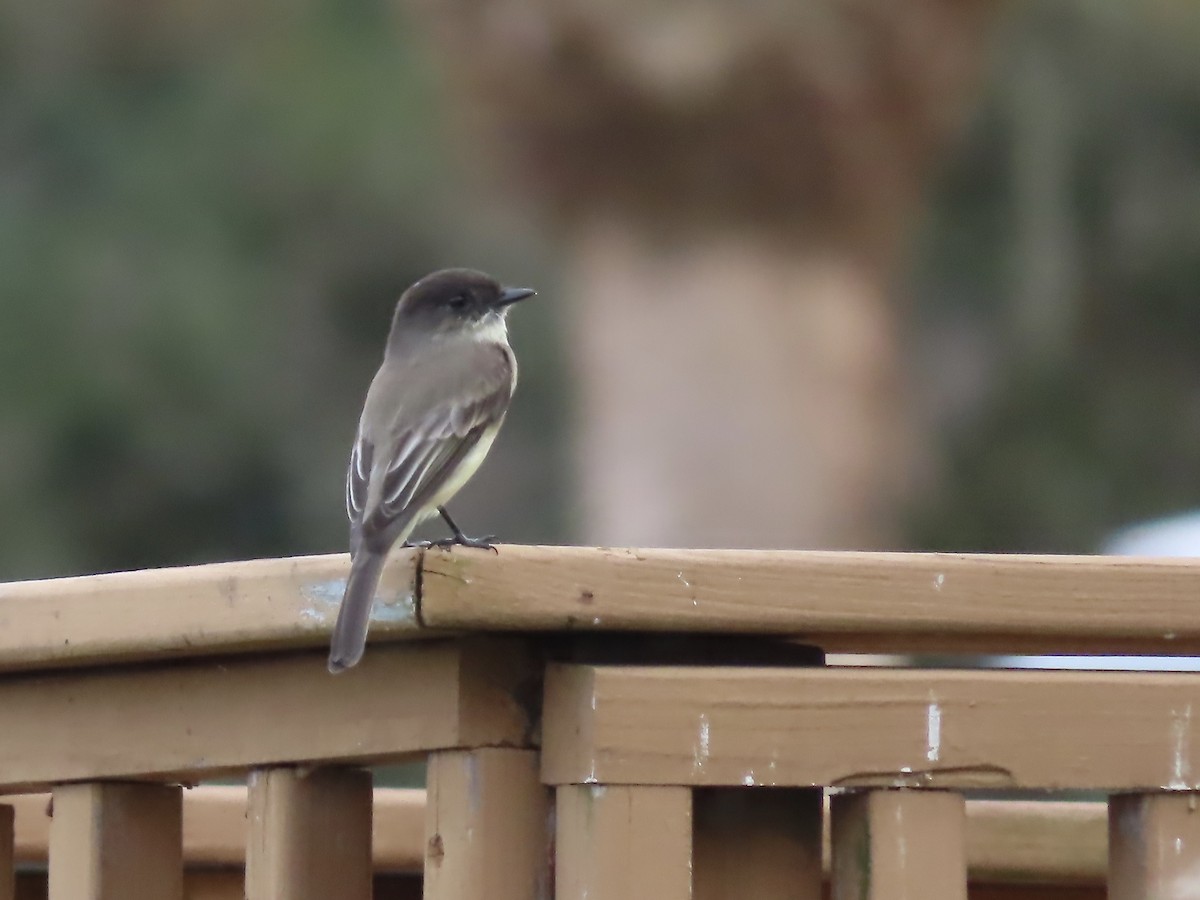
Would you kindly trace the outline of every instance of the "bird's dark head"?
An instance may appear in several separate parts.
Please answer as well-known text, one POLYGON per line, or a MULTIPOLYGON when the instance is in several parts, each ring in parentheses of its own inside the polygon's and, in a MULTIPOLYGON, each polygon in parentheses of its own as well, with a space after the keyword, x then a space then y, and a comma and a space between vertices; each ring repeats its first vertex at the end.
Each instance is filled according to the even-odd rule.
POLYGON ((435 272, 422 278, 405 291, 398 302, 393 323, 393 334, 419 334, 444 335, 458 333, 477 334, 482 337, 494 331, 498 337, 503 337, 505 315, 514 303, 534 295, 534 290, 522 288, 504 288, 496 280, 481 272, 468 269, 447 269, 435 272))

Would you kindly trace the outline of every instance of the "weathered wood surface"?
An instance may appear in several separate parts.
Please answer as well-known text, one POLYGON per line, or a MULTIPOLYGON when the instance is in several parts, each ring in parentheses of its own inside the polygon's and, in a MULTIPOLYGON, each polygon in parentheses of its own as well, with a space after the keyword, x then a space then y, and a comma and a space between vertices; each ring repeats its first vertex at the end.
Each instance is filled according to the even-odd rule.
POLYGON ((551 784, 578 783, 811 786, 894 786, 1128 790, 1193 787, 1200 782, 1200 716, 1196 716, 1200 674, 844 669, 658 668, 552 665, 547 673, 543 733, 543 780, 551 784))
POLYGON ((428 802, 425 837, 424 900, 529 900, 552 897, 552 827, 550 792, 538 779, 539 760, 536 751, 507 748, 477 749, 432 753, 427 768, 428 802))
POLYGON ((1200 561, 1090 557, 842 552, 688 550, 621 550, 601 548, 504 546, 498 554, 429 551, 423 557, 420 605, 422 623, 429 627, 472 630, 650 630, 787 634, 832 650, 886 651, 927 650, 1072 653, 1115 652, 1194 653, 1200 651, 1200 561))
MULTIPOLYGON (((1107 810, 1103 802, 967 800, 967 837, 968 867, 973 880, 990 883, 1103 884, 1107 862, 1107 810)), ((204 786, 183 792, 183 856, 188 867, 240 868, 245 862, 247 798, 246 788, 237 786, 204 786)), ((376 872, 420 874, 425 856, 425 791, 417 789, 375 788, 372 845, 376 872)), ((16 809, 15 860, 20 864, 45 864, 50 828, 49 794, 11 795, 4 800, 16 809)), ((697 853, 702 853, 702 835, 697 835, 697 853)), ((698 810, 696 827, 700 829, 702 814, 698 810)))
POLYGON ((0 681, 0 791, 24 791, 63 781, 149 777, 189 781, 221 772, 284 763, 376 761, 444 748, 525 744, 529 722, 518 697, 530 672, 524 646, 517 641, 464 640, 377 646, 359 666, 335 678, 325 669, 324 652, 197 660, 181 664, 61 672, 48 675, 12 675, 0 681))
MULTIPOLYGON (((249 561, 4 584, 0 584, 0 670, 47 668, 316 646, 328 643, 344 587, 349 557, 335 555, 249 561)), ((418 635, 414 595, 419 552, 401 549, 392 556, 381 583, 372 620, 372 636, 377 639, 418 635)))
POLYGON ((64 900, 183 900, 183 867, 181 845, 181 788, 166 785, 115 783, 62 784, 54 790, 54 814, 50 831, 49 876, 49 896, 64 900))
MULTIPOLYGON (((247 789, 242 786, 206 785, 183 792, 183 851, 186 864, 199 867, 242 867, 245 862, 247 835, 247 789)), ((424 857, 425 791, 417 789, 375 788, 374 795, 373 837, 373 865, 378 873, 420 873, 424 857)), ((49 793, 7 796, 4 800, 16 809, 15 857, 19 864, 40 864, 46 862, 50 827, 49 793)))
MULTIPOLYGON (((504 546, 495 554, 472 550, 396 551, 385 572, 372 620, 371 643, 464 630, 631 630, 785 634, 835 650, 886 651, 922 650, 1083 653, 1114 652, 1175 654, 1200 652, 1200 560, 786 551, 653 550, 504 546)), ((317 647, 327 643, 344 585, 348 557, 341 555, 249 561, 0 585, 0 671, 317 647)))
POLYGON ((965 846, 965 804, 961 795, 952 792, 881 789, 835 795, 831 802, 831 900, 907 900, 918 897, 928 900, 967 900, 967 868, 965 846))
POLYGON ((647 786, 564 785, 556 790, 556 848, 554 897, 558 900, 689 900, 693 896, 692 792, 685 787, 647 786))
POLYGON ((366 769, 338 768, 297 769, 289 766, 255 771, 250 778, 247 819, 249 832, 246 856, 245 889, 246 900, 372 900, 372 777, 366 769))

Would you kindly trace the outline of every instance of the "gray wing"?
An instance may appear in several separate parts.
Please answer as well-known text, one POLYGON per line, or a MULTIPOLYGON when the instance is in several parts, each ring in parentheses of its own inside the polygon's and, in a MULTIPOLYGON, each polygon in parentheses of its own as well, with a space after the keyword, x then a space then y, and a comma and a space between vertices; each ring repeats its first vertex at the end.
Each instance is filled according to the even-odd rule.
POLYGON ((450 360, 434 383, 428 399, 416 398, 375 443, 361 429, 350 460, 347 482, 347 509, 351 522, 351 554, 363 543, 376 548, 387 547, 431 500, 488 431, 502 422, 513 393, 514 372, 508 350, 497 345, 476 345, 459 360, 450 360), (372 463, 378 447, 390 450, 385 466, 372 463), (372 479, 380 481, 372 491, 372 479))

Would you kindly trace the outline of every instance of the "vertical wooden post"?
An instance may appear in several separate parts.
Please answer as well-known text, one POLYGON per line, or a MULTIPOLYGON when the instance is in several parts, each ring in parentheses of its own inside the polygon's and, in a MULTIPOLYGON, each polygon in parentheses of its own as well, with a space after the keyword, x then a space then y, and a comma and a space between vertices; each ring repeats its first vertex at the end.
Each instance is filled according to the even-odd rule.
POLYGON ((0 900, 15 900, 16 884, 14 854, 15 846, 14 819, 14 808, 9 805, 0 805, 0 900))
POLYGON ((692 800, 690 788, 671 786, 611 786, 593 785, 561 785, 556 792, 556 900, 688 900, 692 895, 692 800))
POLYGON ((248 803, 249 832, 246 859, 246 900, 372 900, 372 780, 369 770, 328 768, 305 770, 280 767, 251 773, 248 803))
POLYGON ((551 857, 548 789, 539 782, 539 757, 536 751, 501 747, 431 753, 427 771, 426 842, 424 897, 428 900, 536 900, 551 897, 549 867, 551 857))
POLYGON ((880 789, 834 795, 831 806, 832 856, 832 900, 907 900, 918 897, 924 900, 967 900, 967 874, 965 844, 965 801, 960 794, 942 791, 880 789))
POLYGON ((1109 859, 1108 900, 1182 900, 1200 897, 1200 792, 1164 792, 1160 793, 1113 795, 1109 801, 1109 859))
POLYGON ((786 898, 790 900, 819 900, 822 896, 822 790, 758 787, 754 788, 701 788, 694 792, 694 900, 739 900, 743 898, 786 898))
POLYGON ((182 796, 180 787, 151 784, 92 783, 57 786, 53 791, 53 816, 50 828, 49 871, 49 897, 53 900, 181 900, 183 895, 182 834, 182 796))

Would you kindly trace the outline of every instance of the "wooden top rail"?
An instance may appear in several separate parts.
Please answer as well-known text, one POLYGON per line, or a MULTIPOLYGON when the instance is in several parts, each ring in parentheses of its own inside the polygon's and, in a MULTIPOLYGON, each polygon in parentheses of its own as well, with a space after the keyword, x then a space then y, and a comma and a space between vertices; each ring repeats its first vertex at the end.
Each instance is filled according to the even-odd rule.
MULTIPOLYGON (((894 553, 690 550, 618 550, 602 548, 501 546, 498 554, 472 550, 398 552, 391 558, 377 600, 370 637, 374 643, 462 631, 590 631, 627 630, 788 635, 832 651, 897 652, 901 651, 1200 654, 1200 560, 894 553)), ((335 555, 208 565, 0 585, 0 670, 48 668, 324 646, 327 642, 344 584, 346 556, 335 555)))
MULTIPOLYGON (((225 563, 4 584, 0 585, 0 669, 50 668, 317 646, 328 643, 344 586, 348 560, 345 554, 225 563)), ((377 638, 418 635, 414 595, 418 557, 417 551, 399 552, 394 556, 378 591, 372 637, 377 638)))
POLYGON ((420 619, 427 628, 547 630, 599 629, 787 634, 832 651, 887 652, 917 650, 1078 653, 1139 652, 1172 654, 1200 652, 1200 561, 1092 557, 785 551, 661 550, 501 547, 499 554, 427 553, 421 562, 420 619))

